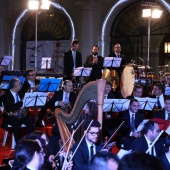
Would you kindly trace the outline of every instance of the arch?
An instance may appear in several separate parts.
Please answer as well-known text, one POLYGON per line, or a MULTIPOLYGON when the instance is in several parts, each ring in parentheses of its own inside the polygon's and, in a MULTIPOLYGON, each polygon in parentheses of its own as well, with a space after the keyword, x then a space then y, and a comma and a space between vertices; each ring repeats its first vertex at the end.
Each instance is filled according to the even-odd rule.
MULTIPOLYGON (((106 53, 107 51, 109 54, 110 41, 110 36, 111 26, 115 18, 117 13, 125 6, 138 0, 118 0, 120 1, 116 1, 118 2, 114 4, 107 14, 104 20, 102 25, 101 36, 101 44, 100 42, 102 56, 108 55, 106 53)), ((170 12, 170 4, 165 0, 159 0, 157 1, 161 4, 170 12)))
MULTIPOLYGON (((21 12, 21 13, 16 20, 16 22, 15 22, 12 34, 12 57, 13 55, 12 64, 12 71, 14 68, 14 63, 15 55, 16 43, 17 29, 20 22, 25 15, 25 14, 30 10, 26 9, 25 10, 21 12)), ((71 17, 64 7, 57 3, 53 2, 51 2, 51 5, 56 8, 62 10, 68 18, 70 22, 71 28, 71 39, 74 39, 75 37, 75 27, 73 21, 71 17)))

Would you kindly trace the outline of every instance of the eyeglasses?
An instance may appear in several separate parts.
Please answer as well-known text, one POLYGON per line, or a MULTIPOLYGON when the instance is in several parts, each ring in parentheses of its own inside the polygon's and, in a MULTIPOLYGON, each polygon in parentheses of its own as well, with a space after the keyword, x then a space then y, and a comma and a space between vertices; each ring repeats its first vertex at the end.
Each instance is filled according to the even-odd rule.
POLYGON ((93 136, 97 135, 98 136, 99 136, 99 132, 87 132, 89 133, 93 136))

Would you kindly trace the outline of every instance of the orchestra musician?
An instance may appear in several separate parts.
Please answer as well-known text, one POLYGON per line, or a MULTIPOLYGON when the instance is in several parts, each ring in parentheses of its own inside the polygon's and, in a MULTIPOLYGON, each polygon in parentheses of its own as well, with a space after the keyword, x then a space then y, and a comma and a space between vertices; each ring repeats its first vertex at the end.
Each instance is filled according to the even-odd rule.
POLYGON ((118 118, 120 118, 127 119, 127 120, 124 125, 122 129, 122 135, 123 135, 118 142, 118 147, 124 148, 125 150, 129 150, 130 148, 131 143, 137 138, 141 135, 139 134, 141 133, 137 132, 137 128, 140 124, 143 121, 144 117, 143 113, 142 113, 138 111, 139 105, 139 104, 138 100, 134 99, 131 99, 129 105, 129 109, 121 112, 120 111, 117 117, 118 118))
POLYGON ((164 72, 165 81, 164 86, 166 87, 170 87, 170 72, 166 72, 165 74, 164 72))
MULTIPOLYGON (((4 108, 6 112, 3 115, 3 120, 2 125, 1 125, 3 129, 7 129, 8 128, 8 124, 12 126, 12 132, 13 132, 16 143, 18 142, 19 138, 19 131, 21 123, 26 125, 26 130, 27 134, 31 133, 33 130, 33 121, 31 117, 29 117, 29 115, 25 113, 24 117, 22 117, 23 111, 21 114, 20 109, 21 109, 23 104, 22 100, 24 96, 24 95, 21 90, 22 85, 20 80, 16 78, 13 78, 10 82, 9 89, 2 98, 4 104, 4 108), (18 112, 19 113, 15 116, 14 117, 14 112, 18 112)), ((26 113, 26 110, 25 111, 26 113)))
POLYGON ((103 57, 99 55, 98 56, 99 51, 99 47, 96 45, 95 44, 92 48, 92 54, 86 57, 84 64, 84 67, 92 67, 92 70, 90 75, 87 80, 86 78, 85 80, 86 82, 93 81, 97 80, 95 79, 100 79, 102 75, 103 59, 103 57))
POLYGON ((25 74, 27 79, 25 81, 22 87, 22 89, 23 93, 32 92, 33 92, 37 91, 39 86, 40 80, 36 79, 36 74, 34 70, 33 69, 29 69, 27 70, 26 70, 25 74))
POLYGON ((71 49, 68 51, 64 53, 64 74, 66 74, 66 77, 64 77, 64 80, 72 80, 72 74, 74 69, 78 67, 81 67, 82 65, 82 56, 80 52, 78 51, 79 47, 79 41, 76 39, 74 39, 71 44, 71 49))
POLYGON ((140 97, 138 98, 142 97, 143 91, 143 86, 139 85, 135 85, 133 89, 133 92, 131 96, 127 96, 126 99, 133 99, 137 97, 140 97))
POLYGON ((65 80, 63 84, 63 90, 56 91, 53 96, 45 105, 45 106, 42 107, 40 112, 38 116, 38 121, 37 119, 36 125, 37 127, 41 127, 43 126, 41 122, 42 122, 43 119, 47 109, 50 108, 55 109, 57 107, 61 107, 59 108, 66 110, 64 109, 71 111, 71 108, 73 108, 75 102, 77 97, 77 94, 73 92, 73 83, 69 80, 65 80))
MULTIPOLYGON (((73 158, 73 170, 87 170, 89 165, 90 161, 94 155, 102 149, 102 144, 100 143, 98 143, 98 139, 100 131, 100 123, 97 121, 93 121, 89 129, 86 133, 85 138, 80 145, 77 150, 73 158)), ((72 151, 74 152, 77 146, 78 146, 78 142, 76 142, 73 146, 72 151)), ((88 127, 88 123, 87 125, 86 129, 88 127)))

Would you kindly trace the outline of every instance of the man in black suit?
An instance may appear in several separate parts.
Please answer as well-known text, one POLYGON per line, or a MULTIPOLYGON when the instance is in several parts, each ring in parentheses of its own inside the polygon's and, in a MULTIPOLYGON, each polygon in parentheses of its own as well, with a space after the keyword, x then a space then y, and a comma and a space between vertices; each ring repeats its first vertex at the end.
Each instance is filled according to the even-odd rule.
POLYGON ((24 118, 21 113, 19 113, 15 116, 14 117, 11 113, 9 116, 9 113, 13 112, 19 112, 19 110, 22 106, 23 104, 22 100, 24 96, 24 94, 20 91, 22 86, 20 79, 14 78, 10 81, 10 90, 7 91, 3 97, 3 101, 5 110, 6 111, 3 116, 2 128, 7 129, 9 123, 12 127, 12 132, 13 132, 16 143, 18 142, 19 138, 20 125, 23 124, 27 125, 26 126, 26 131, 27 133, 31 133, 33 130, 33 121, 27 114, 24 118))
POLYGON ((133 89, 133 92, 131 96, 127 96, 126 99, 133 99, 137 97, 140 97, 138 98, 142 97, 143 91, 143 86, 139 85, 135 85, 133 89))
POLYGON ((124 67, 122 66, 126 65, 127 62, 125 57, 122 53, 121 55, 121 45, 117 43, 113 46, 113 50, 114 52, 110 54, 109 53, 109 57, 113 57, 122 58, 122 60, 119 68, 116 68, 116 67, 112 69, 116 70, 120 78, 121 76, 122 71, 123 73, 123 69, 124 67))
POLYGON ((72 80, 72 74, 75 68, 83 66, 82 65, 82 57, 81 53, 77 51, 79 47, 79 41, 75 39, 75 40, 72 41, 71 45, 71 49, 68 51, 64 53, 64 74, 66 74, 66 77, 63 79, 68 80, 72 80))
POLYGON ((26 69, 25 75, 27 79, 25 81, 23 85, 21 90, 24 92, 22 93, 33 92, 37 91, 39 86, 40 80, 36 79, 36 74, 34 70, 32 69, 28 69, 27 71, 26 69))
MULTIPOLYGON (((87 170, 89 165, 90 161, 94 155, 102 149, 102 144, 100 143, 98 143, 98 139, 100 130, 100 123, 97 121, 93 121, 90 127, 86 133, 85 138, 80 145, 77 150, 73 158, 73 170, 87 170)), ((73 154, 78 144, 78 142, 76 142, 73 146, 73 154)), ((89 124, 87 124, 86 126, 86 130, 87 128, 89 124)))
POLYGON ((166 120, 170 120, 170 97, 166 97, 165 100, 165 108, 161 110, 156 111, 155 113, 154 118, 158 118, 166 120))
POLYGON ((36 124, 37 127, 41 127, 42 126, 41 122, 43 119, 47 109, 50 108, 55 109, 56 107, 65 108, 69 105, 70 105, 72 109, 73 107, 77 97, 77 94, 73 92, 73 85, 71 81, 69 80, 65 80, 63 84, 63 90, 56 91, 53 96, 45 105, 45 106, 42 107, 39 115, 36 124))
POLYGON ((127 119, 127 120, 124 125, 122 129, 122 135, 123 135, 118 142, 118 147, 125 148, 123 149, 129 150, 130 148, 131 143, 137 138, 140 136, 140 132, 137 131, 137 128, 142 121, 143 121, 144 117, 143 113, 139 112, 138 110, 139 104, 138 100, 134 99, 131 99, 129 105, 129 109, 121 112, 119 113, 117 118, 120 118, 127 119))
POLYGON ((154 156, 159 157, 164 154, 165 150, 164 146, 164 142, 160 139, 156 142, 152 148, 150 146, 154 141, 156 139, 160 132, 160 128, 158 123, 154 121, 149 121, 145 123, 143 130, 144 135, 143 135, 134 141, 132 143, 131 147, 132 151, 140 152, 144 152, 145 153, 148 149, 149 147, 149 154, 154 156))
POLYGON ((94 45, 92 49, 92 55, 87 56, 85 60, 84 67, 92 67, 92 70, 90 75, 88 79, 89 80, 84 80, 87 82, 91 81, 95 81, 96 79, 100 79, 102 75, 103 59, 103 57, 98 55, 99 51, 99 47, 96 45, 94 45))

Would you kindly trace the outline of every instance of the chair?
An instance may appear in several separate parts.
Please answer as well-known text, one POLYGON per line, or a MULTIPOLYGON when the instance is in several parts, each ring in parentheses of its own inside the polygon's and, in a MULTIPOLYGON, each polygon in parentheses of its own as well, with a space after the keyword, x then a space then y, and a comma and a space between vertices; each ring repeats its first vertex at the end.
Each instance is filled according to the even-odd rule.
MULTIPOLYGON (((2 148, 3 147, 5 146, 8 135, 8 130, 5 130, 4 137, 2 144, 2 148)), ((11 149, 14 149, 16 144, 15 139, 13 133, 12 134, 12 144, 11 149)), ((21 127, 26 127, 26 125, 25 124, 21 124, 21 127)), ((8 124, 8 128, 12 128, 12 126, 8 124)))

